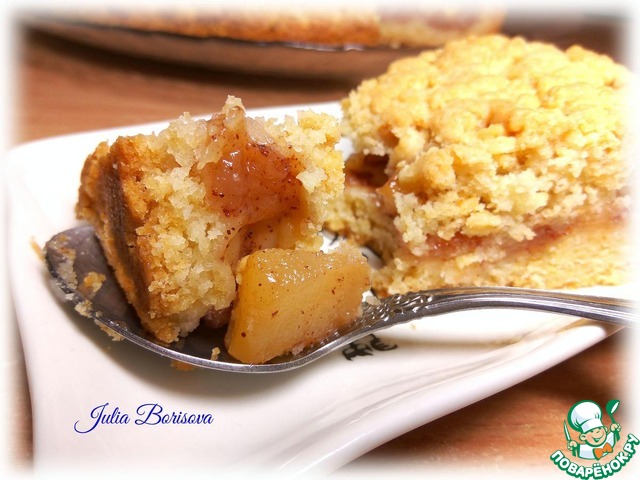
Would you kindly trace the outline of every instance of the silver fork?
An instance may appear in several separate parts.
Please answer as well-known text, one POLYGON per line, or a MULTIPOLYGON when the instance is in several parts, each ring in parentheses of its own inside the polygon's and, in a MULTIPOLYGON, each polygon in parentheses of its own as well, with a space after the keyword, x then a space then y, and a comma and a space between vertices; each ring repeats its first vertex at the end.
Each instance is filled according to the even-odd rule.
POLYGON ((44 249, 46 263, 56 285, 64 294, 63 300, 72 302, 79 313, 101 323, 116 333, 137 345, 169 358, 205 368, 234 372, 257 373, 281 372, 301 367, 370 334, 389 327, 421 318, 458 311, 483 308, 508 308, 534 310, 579 317, 626 327, 638 326, 638 318, 630 301, 613 298, 528 289, 496 287, 474 287, 452 288, 395 295, 380 299, 371 296, 363 302, 362 316, 347 329, 339 332, 322 343, 308 348, 296 355, 284 355, 266 364, 243 364, 231 357, 225 350, 222 331, 201 326, 185 338, 168 345, 157 342, 144 331, 136 314, 120 289, 107 263, 92 227, 84 226, 58 233, 48 241, 44 249), (82 281, 91 271, 103 275, 106 279, 96 292, 82 286, 82 281), (216 359, 212 360, 213 348, 220 349, 216 359))

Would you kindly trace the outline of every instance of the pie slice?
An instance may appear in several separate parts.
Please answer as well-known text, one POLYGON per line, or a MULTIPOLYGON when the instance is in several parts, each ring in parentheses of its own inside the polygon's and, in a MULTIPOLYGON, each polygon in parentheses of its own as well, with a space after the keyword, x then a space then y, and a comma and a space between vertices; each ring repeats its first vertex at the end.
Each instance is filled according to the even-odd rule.
POLYGON ((87 159, 82 172, 77 215, 94 226, 110 264, 129 301, 135 308, 144 327, 160 341, 172 342, 194 330, 203 317, 222 318, 219 314, 230 307, 236 296, 235 271, 239 260, 254 251, 269 248, 296 249, 318 249, 321 243, 320 231, 327 214, 327 204, 343 190, 344 180, 342 155, 334 147, 340 136, 336 120, 329 116, 305 111, 280 123, 270 120, 248 118, 239 99, 230 97, 221 112, 208 119, 195 119, 185 114, 157 134, 120 137, 112 144, 102 143, 87 159))
POLYGON ((563 51, 552 45, 499 35, 489 35, 454 41, 441 48, 395 62, 382 76, 364 81, 343 101, 345 133, 351 138, 356 153, 347 161, 345 195, 335 204, 327 226, 377 250, 385 265, 373 275, 373 287, 382 294, 459 285, 498 285, 543 288, 570 288, 623 282, 629 270, 628 238, 630 173, 625 157, 628 70, 605 56, 575 46, 563 51))

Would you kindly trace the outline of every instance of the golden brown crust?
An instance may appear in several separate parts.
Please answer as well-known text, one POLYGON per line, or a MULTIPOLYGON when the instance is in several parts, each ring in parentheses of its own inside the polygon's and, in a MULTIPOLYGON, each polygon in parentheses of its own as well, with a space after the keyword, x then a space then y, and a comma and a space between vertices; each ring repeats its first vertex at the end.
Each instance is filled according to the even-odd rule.
POLYGON ((70 18, 98 25, 130 28, 142 31, 159 32, 202 38, 224 38, 256 42, 278 42, 341 46, 358 45, 362 46, 421 47, 439 46, 447 41, 473 34, 495 33, 500 29, 504 15, 500 10, 424 7, 407 10, 379 9, 374 6, 356 9, 346 6, 336 9, 312 9, 307 6, 292 7, 286 10, 270 5, 268 10, 223 7, 167 9, 140 9, 132 10, 111 8, 84 13, 74 13, 70 18))
POLYGON ((141 318, 143 325, 155 332, 157 337, 164 340, 173 336, 172 332, 161 326, 156 328, 150 325, 151 319, 148 314, 150 305, 147 285, 149 280, 145 266, 144 239, 138 237, 135 230, 142 225, 144 220, 140 215, 146 208, 143 196, 140 191, 143 187, 140 182, 141 173, 140 169, 144 164, 132 139, 119 137, 110 148, 106 143, 101 144, 87 159, 82 172, 79 199, 76 210, 78 217, 89 220, 95 227, 106 255, 121 287, 141 318))

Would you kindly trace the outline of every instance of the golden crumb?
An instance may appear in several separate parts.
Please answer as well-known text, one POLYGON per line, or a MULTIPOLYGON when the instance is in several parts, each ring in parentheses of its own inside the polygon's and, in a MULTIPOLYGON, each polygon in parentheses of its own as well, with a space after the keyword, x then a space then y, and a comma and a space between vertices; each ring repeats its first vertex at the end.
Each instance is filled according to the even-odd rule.
POLYGON ((193 371, 197 368, 194 365, 183 362, 178 360, 172 359, 171 362, 171 367, 178 371, 187 372, 193 371))
POLYGON ((124 340, 124 337, 100 321, 94 320, 94 323, 105 333, 110 336, 113 341, 120 341, 124 340))
POLYGON ((39 245, 35 239, 36 238, 31 238, 30 241, 30 245, 32 249, 36 254, 38 256, 39 260, 43 261, 45 260, 43 248, 39 245))
POLYGON ((212 350, 210 358, 213 361, 219 360, 218 359, 221 352, 219 348, 218 347, 214 347, 212 350))
POLYGON ((96 272, 89 272, 83 279, 81 285, 79 285, 79 289, 87 298, 91 299, 99 290, 102 286, 106 280, 106 275, 96 272))

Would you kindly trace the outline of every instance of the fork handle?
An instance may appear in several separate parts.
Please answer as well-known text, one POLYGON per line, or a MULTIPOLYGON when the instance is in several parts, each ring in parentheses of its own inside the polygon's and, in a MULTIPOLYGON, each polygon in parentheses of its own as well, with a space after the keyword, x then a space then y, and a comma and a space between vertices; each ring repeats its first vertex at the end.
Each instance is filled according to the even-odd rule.
POLYGON ((504 287, 460 287, 418 292, 401 295, 394 295, 380 299, 380 304, 365 308, 381 319, 381 323, 388 325, 407 322, 420 317, 436 315, 465 310, 483 308, 508 308, 534 310, 579 317, 627 327, 637 327, 638 319, 631 301, 621 299, 550 291, 504 287))

